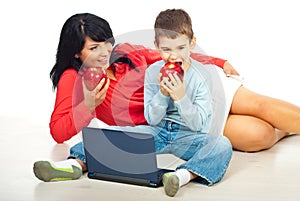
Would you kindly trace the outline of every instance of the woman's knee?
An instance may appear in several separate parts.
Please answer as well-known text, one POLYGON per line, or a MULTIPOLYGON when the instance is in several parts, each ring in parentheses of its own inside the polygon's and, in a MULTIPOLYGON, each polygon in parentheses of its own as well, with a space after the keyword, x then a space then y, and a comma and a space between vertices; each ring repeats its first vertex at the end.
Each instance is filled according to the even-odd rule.
POLYGON ((271 126, 264 126, 266 127, 261 127, 254 133, 250 133, 248 136, 248 142, 245 147, 243 151, 254 152, 263 150, 271 148, 275 143, 276 141, 275 129, 271 126))
POLYGON ((229 115, 228 119, 225 127, 224 134, 231 142, 234 149, 242 151, 254 152, 270 148, 275 142, 275 131, 274 127, 270 124, 258 118, 252 116, 244 115, 229 115))

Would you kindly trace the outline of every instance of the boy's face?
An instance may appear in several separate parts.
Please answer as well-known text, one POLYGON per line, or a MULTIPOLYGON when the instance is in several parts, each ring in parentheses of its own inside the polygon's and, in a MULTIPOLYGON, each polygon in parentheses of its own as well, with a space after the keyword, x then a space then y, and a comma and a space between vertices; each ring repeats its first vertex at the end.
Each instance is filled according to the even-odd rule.
POLYGON ((190 53, 191 49, 193 49, 195 45, 195 37, 191 40, 187 37, 184 35, 180 35, 174 39, 173 39, 163 36, 158 37, 159 43, 154 42, 157 49, 158 49, 162 58, 165 62, 182 62, 182 66, 184 69, 189 66, 190 62, 190 53))

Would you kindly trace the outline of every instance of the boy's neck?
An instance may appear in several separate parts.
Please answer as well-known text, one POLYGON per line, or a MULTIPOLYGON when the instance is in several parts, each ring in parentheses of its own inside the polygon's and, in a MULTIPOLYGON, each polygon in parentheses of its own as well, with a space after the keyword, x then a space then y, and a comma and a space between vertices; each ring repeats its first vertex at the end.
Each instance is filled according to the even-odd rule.
POLYGON ((185 64, 182 66, 185 73, 190 67, 191 63, 191 58, 188 58, 188 61, 183 63, 185 64))

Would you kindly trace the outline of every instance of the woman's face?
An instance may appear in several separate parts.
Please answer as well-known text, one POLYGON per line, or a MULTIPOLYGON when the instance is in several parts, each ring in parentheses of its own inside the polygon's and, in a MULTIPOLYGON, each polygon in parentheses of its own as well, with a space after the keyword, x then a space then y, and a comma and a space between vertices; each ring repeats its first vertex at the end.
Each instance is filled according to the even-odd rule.
POLYGON ((105 70, 109 65, 109 60, 113 48, 111 43, 109 42, 97 42, 86 36, 86 40, 83 48, 80 53, 75 55, 76 58, 80 58, 83 64, 83 66, 88 67, 103 67, 105 70))

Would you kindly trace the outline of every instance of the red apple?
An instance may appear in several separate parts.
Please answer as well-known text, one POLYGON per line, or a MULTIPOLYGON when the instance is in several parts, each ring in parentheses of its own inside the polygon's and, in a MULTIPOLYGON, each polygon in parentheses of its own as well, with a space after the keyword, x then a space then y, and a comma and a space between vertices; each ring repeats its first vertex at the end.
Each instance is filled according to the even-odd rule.
POLYGON ((182 65, 182 62, 167 62, 160 70, 160 71, 162 74, 162 78, 165 77, 169 78, 168 74, 175 74, 173 73, 177 72, 177 74, 182 81, 184 75, 184 71, 181 65, 182 65))
POLYGON ((103 68, 101 67, 91 67, 84 69, 83 76, 84 82, 88 90, 94 90, 99 83, 103 78, 105 78, 105 82, 103 86, 105 85, 107 80, 107 76, 103 68))

